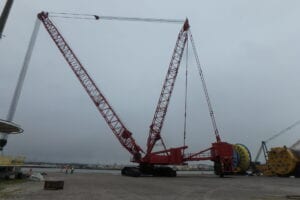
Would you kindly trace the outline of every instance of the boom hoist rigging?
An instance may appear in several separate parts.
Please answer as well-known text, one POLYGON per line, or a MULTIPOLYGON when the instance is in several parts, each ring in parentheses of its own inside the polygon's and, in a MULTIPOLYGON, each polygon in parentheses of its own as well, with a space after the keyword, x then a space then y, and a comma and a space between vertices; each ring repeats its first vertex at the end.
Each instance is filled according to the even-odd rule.
MULTIPOLYGON (((145 174, 159 176, 176 176, 176 171, 166 166, 171 165, 182 165, 189 161, 212 160, 215 164, 215 169, 216 173, 222 176, 226 173, 232 173, 234 170, 234 148, 232 144, 222 142, 219 135, 207 90, 193 38, 190 29, 189 21, 186 18, 178 35, 169 66, 151 125, 147 142, 147 150, 143 151, 133 138, 132 134, 126 127, 101 91, 97 86, 88 73, 73 51, 57 28, 49 18, 49 13, 45 12, 38 13, 38 18, 42 23, 59 50, 86 91, 114 134, 122 145, 133 157, 132 161, 140 165, 137 167, 125 167, 122 171, 122 175, 135 176, 139 176, 145 174), (161 132, 178 72, 183 54, 188 38, 190 39, 198 67, 211 118, 216 138, 216 142, 211 147, 199 152, 195 153, 184 154, 184 150, 188 146, 184 146, 173 148, 167 148, 161 136, 161 132), (157 141, 161 141, 164 148, 162 151, 153 152, 153 148, 157 141)), ((184 21, 178 20, 171 20, 144 18, 126 18, 105 16, 89 15, 82 15, 63 13, 54 13, 53 17, 60 17, 86 19, 95 19, 140 21, 166 23, 181 23, 184 21)))

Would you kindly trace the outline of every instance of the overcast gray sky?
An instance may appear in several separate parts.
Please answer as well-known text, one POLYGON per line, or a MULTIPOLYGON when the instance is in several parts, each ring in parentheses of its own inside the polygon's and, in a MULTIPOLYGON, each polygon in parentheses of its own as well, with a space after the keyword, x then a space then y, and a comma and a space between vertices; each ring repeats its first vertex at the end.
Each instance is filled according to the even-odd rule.
MULTIPOLYGON (((248 146, 254 157, 262 139, 266 139, 299 119, 300 79, 299 57, 300 49, 300 1, 295 0, 241 1, 182 1, 168 0, 164 1, 118 0, 103 1, 99 0, 56 0, 48 1, 26 0, 15 0, 4 33, 7 36, 0 41, 0 59, 1 63, 0 84, 0 118, 5 119, 33 28, 37 13, 41 11, 69 12, 132 17, 172 18, 181 19, 188 17, 199 54, 222 140, 232 143, 241 143, 248 146)), ((49 37, 44 28, 41 26, 15 117, 14 121, 23 127, 25 134, 10 136, 4 154, 25 155, 28 160, 39 161, 105 163, 129 163, 129 154, 118 142, 49 37)), ((55 18, 53 20, 100 88, 140 145, 145 149, 148 131, 180 26, 172 24, 157 24, 134 22, 69 20, 55 18)), ((201 84, 194 60, 190 53, 189 59, 188 118, 187 143, 191 153, 207 148, 215 141, 201 84)), ((180 70, 162 134, 168 147, 182 145, 183 138, 184 84, 184 65, 180 70)), ((300 126, 293 129, 283 136, 271 142, 270 146, 292 145, 299 138, 300 126)), ((4 1, 0 1, 0 8, 3 8, 4 1)), ((183 62, 188 59, 184 55, 183 62)))

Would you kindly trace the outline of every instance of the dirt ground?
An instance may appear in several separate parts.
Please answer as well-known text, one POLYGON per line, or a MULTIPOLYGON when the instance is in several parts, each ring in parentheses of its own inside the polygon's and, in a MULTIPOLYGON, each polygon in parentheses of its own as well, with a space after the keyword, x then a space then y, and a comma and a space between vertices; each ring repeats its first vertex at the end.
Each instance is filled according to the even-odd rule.
POLYGON ((119 199, 130 200, 156 200, 160 199, 169 200, 179 200, 183 199, 194 200, 205 199, 203 200, 216 199, 248 199, 265 200, 272 199, 276 200, 281 199, 300 199, 300 185, 300 179, 292 178, 266 177, 251 177, 233 176, 225 178, 220 178, 213 175, 180 175, 176 178, 142 177, 135 178, 131 177, 124 177, 120 175, 106 174, 88 174, 84 173, 78 174, 50 173, 47 178, 54 178, 64 180, 64 189, 55 191, 43 189, 44 182, 38 182, 28 181, 16 184, 10 184, 4 189, 0 191, 0 199, 7 200, 15 199, 20 200, 26 199, 31 200, 48 200, 52 199, 59 200, 75 200, 79 199, 90 200, 96 199, 115 200, 119 199))

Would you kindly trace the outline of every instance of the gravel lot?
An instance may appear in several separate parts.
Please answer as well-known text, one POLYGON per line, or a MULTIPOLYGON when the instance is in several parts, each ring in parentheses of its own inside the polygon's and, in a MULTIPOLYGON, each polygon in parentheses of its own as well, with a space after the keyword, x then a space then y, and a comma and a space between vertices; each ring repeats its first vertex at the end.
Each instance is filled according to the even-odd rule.
POLYGON ((151 200, 161 199, 166 200, 172 200, 189 199, 187 200, 202 199, 206 200, 213 199, 259 199, 263 200, 270 199, 288 199, 294 196, 290 195, 300 195, 300 179, 290 178, 268 177, 251 177, 235 176, 224 178, 220 178, 213 175, 180 175, 175 178, 143 177, 136 178, 128 177, 124 177, 120 175, 106 174, 97 174, 77 173, 73 174, 53 173, 49 173, 47 178, 57 178, 65 181, 64 189, 55 191, 43 189, 44 182, 36 182, 30 181, 18 184, 10 185, 0 192, 1 199, 5 199, 48 200, 52 199, 59 200, 75 200, 79 199, 90 200, 96 199, 115 200, 119 199, 130 200, 151 200))

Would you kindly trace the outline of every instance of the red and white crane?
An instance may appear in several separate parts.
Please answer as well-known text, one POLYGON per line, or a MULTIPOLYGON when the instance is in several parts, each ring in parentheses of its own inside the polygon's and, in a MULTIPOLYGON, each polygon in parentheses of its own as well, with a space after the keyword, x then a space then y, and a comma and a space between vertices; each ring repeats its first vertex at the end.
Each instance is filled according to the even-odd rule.
MULTIPOLYGON (((216 124, 213 111, 211 105, 196 49, 190 30, 190 25, 186 18, 178 35, 167 73, 163 85, 162 89, 152 122, 150 126, 149 134, 147 142, 147 150, 143 151, 133 138, 132 134, 126 127, 112 107, 105 96, 97 86, 62 35, 58 29, 49 18, 49 14, 45 12, 38 13, 38 18, 42 23, 59 50, 74 73, 94 103, 96 107, 107 123, 110 128, 121 144, 133 157, 132 162, 139 163, 139 167, 126 167, 122 170, 122 174, 132 176, 138 176, 142 174, 146 174, 162 176, 176 176, 176 171, 169 167, 162 167, 162 165, 180 165, 184 164, 188 161, 211 160, 215 162, 216 172, 222 175, 227 172, 233 172, 233 145, 221 141, 216 124), (184 150, 188 146, 184 146, 173 148, 167 148, 161 136, 161 132, 170 101, 185 47, 189 37, 191 41, 199 71, 211 118, 216 138, 217 141, 211 147, 196 153, 184 154, 184 150), (153 152, 153 148, 157 141, 162 141, 164 149, 161 151, 153 152)), ((127 20, 155 22, 180 22, 180 20, 169 20, 145 18, 135 18, 105 17, 101 17, 94 15, 88 15, 97 19, 120 20, 127 20)))

